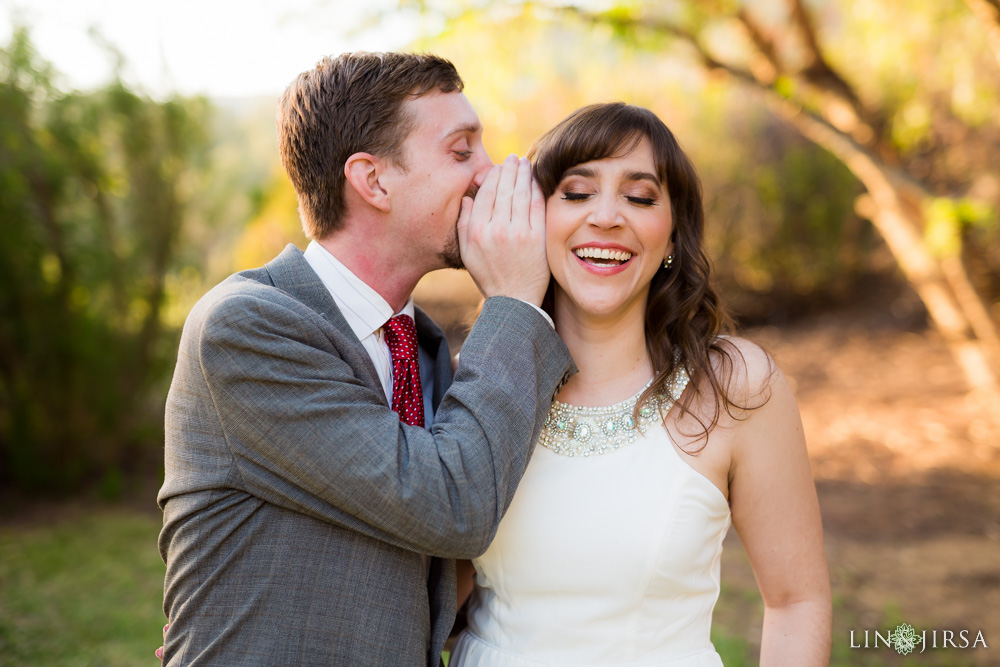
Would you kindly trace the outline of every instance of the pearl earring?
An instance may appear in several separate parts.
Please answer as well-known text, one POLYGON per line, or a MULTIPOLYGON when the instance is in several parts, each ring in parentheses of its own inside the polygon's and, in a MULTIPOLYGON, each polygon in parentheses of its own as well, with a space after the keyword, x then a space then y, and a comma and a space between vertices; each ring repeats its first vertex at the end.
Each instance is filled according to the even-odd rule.
POLYGON ((669 254, 663 263, 663 267, 667 269, 671 269, 674 259, 674 258, 673 254, 669 254))

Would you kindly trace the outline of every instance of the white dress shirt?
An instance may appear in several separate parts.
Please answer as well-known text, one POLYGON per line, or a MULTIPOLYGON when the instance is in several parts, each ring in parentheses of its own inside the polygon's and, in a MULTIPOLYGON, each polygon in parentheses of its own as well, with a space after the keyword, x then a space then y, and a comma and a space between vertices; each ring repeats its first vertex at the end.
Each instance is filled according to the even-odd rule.
MULTIPOLYGON (((354 274, 321 245, 313 239, 304 252, 304 257, 329 291, 345 319, 366 350, 373 363, 390 406, 392 402, 393 375, 390 351, 383 330, 385 323, 394 315, 405 314, 414 319, 414 304, 411 296, 404 307, 397 313, 393 312, 391 306, 372 288, 354 274)), ((434 361, 429 352, 418 344, 418 356, 424 405, 425 427, 429 429, 433 421, 432 403, 434 380, 434 361)), ((555 327, 551 317, 538 306, 525 301, 544 317, 550 326, 555 327)))

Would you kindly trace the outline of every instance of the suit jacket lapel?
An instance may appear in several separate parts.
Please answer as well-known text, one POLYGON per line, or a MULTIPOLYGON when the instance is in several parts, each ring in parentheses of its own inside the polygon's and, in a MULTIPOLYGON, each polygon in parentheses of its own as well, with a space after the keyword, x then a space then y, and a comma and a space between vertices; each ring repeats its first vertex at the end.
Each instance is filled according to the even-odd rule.
POLYGON ((415 323, 418 335, 419 344, 434 358, 434 382, 432 398, 432 406, 436 410, 452 381, 452 371, 450 351, 447 339, 441 329, 419 308, 415 308, 415 323))
POLYGON ((303 256, 303 252, 290 243, 275 259, 264 265, 274 285, 309 307, 326 319, 340 336, 330 339, 344 355, 344 359, 355 371, 359 380, 372 389, 385 402, 384 390, 370 357, 344 318, 328 290, 303 256))

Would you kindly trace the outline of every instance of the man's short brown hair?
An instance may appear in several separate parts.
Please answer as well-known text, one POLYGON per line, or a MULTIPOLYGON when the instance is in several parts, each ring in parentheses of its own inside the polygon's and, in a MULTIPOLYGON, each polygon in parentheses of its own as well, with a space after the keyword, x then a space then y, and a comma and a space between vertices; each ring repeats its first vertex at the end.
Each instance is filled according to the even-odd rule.
POLYGON ((279 146, 282 163, 298 195, 299 207, 306 236, 322 239, 338 229, 345 213, 345 163, 353 153, 365 152, 390 161, 400 168, 406 168, 402 153, 403 144, 413 127, 403 105, 405 101, 435 90, 443 93, 461 91, 464 85, 454 65, 446 59, 427 54, 381 53, 358 52, 323 58, 314 69, 300 74, 284 93, 278 104, 277 119, 279 146))

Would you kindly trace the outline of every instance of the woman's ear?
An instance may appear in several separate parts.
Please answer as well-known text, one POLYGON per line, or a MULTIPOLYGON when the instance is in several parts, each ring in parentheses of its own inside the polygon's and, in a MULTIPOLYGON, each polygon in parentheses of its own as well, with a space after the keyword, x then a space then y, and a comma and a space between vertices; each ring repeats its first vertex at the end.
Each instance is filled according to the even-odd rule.
POLYGON ((388 193, 380 181, 384 165, 382 161, 368 153, 355 153, 348 158, 344 167, 345 176, 348 183, 363 200, 380 211, 388 213, 391 209, 388 193))

